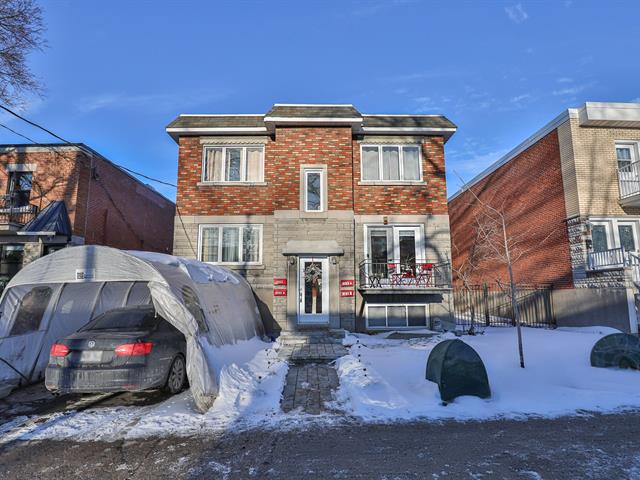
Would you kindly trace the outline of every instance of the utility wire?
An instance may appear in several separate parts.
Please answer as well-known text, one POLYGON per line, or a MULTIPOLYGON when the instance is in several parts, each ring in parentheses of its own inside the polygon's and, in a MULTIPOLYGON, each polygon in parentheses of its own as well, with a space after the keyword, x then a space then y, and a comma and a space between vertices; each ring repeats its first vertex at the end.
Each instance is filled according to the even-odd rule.
MULTIPOLYGON (((89 155, 94 155, 94 153, 84 148, 80 145, 75 144, 65 139, 39 124, 28 119, 22 116, 0 103, 0 109, 4 110, 19 119, 45 132, 66 144, 80 148, 84 152, 89 155)), ((131 173, 145 178, 149 180, 175 188, 178 188, 175 184, 154 178, 133 170, 115 162, 111 161, 114 165, 131 173)), ((11 131, 17 135, 30 141, 35 144, 39 144, 39 143, 15 131, 4 125, 0 124, 3 127, 11 131)))
MULTIPOLYGON (((74 146, 91 156, 95 155, 92 151, 88 151, 81 146, 68 141, 44 127, 18 114, 4 105, 0 104, 0 109, 4 110, 21 120, 45 132, 68 145, 74 146)), ((116 166, 124 170, 152 181, 172 187, 177 188, 177 185, 151 177, 123 166, 115 162, 110 161, 116 166)), ((197 259, 197 253, 191 241, 191 239, 187 231, 178 207, 176 202, 176 213, 178 217, 193 254, 197 259)), ((104 184, 99 182, 114 206, 134 235, 138 236, 133 229, 122 212, 115 203, 104 184)), ((53 151, 58 154, 57 150, 53 146, 41 144, 26 136, 21 134, 10 128, 0 123, 0 126, 23 138, 28 140, 34 144, 43 146, 49 148, 53 151)))

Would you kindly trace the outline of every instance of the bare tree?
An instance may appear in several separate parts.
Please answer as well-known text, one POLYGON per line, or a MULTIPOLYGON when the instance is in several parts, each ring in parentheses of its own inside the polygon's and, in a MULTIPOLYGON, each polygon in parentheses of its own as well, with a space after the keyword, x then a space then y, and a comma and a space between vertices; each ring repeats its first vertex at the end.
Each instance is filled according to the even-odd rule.
MULTIPOLYGON (((517 302, 517 285, 513 271, 513 265, 531 248, 526 248, 524 242, 530 239, 530 230, 524 229, 519 232, 509 231, 509 222, 517 218, 519 214, 525 214, 524 209, 514 208, 510 202, 510 209, 505 209, 506 199, 498 205, 493 205, 494 201, 484 201, 459 177, 463 184, 463 188, 471 194, 476 203, 480 208, 474 219, 474 228, 476 237, 474 247, 476 249, 475 254, 482 262, 491 261, 503 264, 507 270, 512 310, 517 331, 519 357, 521 369, 525 367, 524 360, 520 315, 517 302)), ((537 246, 543 244, 554 232, 550 232, 537 246)))
POLYGON ((34 93, 41 94, 43 87, 27 65, 27 55, 34 50, 42 50, 46 44, 43 38, 44 28, 41 7, 33 0, 0 0, 0 101, 7 104, 12 105, 19 103, 27 93, 34 93))

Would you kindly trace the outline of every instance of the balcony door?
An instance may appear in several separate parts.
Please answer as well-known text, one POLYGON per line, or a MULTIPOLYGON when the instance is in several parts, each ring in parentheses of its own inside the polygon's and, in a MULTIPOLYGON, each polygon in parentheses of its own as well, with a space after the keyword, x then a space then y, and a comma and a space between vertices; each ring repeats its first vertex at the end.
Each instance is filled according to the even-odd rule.
POLYGON ((367 226, 367 256, 370 264, 368 273, 377 275, 386 278, 389 271, 399 272, 403 269, 415 269, 416 263, 424 260, 424 250, 422 228, 418 226, 367 226))

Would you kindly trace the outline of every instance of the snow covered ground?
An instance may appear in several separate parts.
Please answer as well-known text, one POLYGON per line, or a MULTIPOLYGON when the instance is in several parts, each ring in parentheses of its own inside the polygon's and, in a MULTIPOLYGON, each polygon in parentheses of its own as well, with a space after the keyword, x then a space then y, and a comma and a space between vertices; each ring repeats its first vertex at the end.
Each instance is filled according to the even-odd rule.
POLYGON ((42 423, 34 423, 18 428, 28 418, 20 417, 0 427, 0 445, 15 439, 40 439, 109 440, 165 435, 188 436, 232 429, 269 428, 282 429, 353 422, 384 422, 419 419, 451 419, 524 418, 528 416, 550 417, 579 414, 589 411, 609 412, 626 408, 640 408, 640 372, 593 368, 589 364, 589 352, 596 341, 613 329, 595 328, 545 330, 523 328, 526 369, 519 369, 515 328, 488 328, 483 335, 459 337, 476 350, 485 363, 493 396, 485 400, 473 397, 461 397, 444 407, 440 401, 437 385, 424 379, 427 359, 434 345, 446 338, 453 338, 452 334, 407 340, 388 339, 386 334, 372 336, 353 334, 344 339, 351 353, 336 362, 340 383, 332 408, 334 412, 316 416, 295 412, 283 413, 279 406, 288 366, 277 358, 277 344, 261 342, 258 338, 219 349, 221 362, 218 370, 220 393, 211 410, 203 415, 197 412, 188 391, 155 405, 145 406, 98 407, 80 412, 62 413, 42 423))
POLYGON ((351 335, 345 340, 350 346, 351 354, 338 360, 339 383, 338 402, 346 412, 367 421, 386 421, 422 418, 435 419, 482 419, 498 417, 517 418, 529 415, 551 417, 590 411, 608 412, 627 407, 640 407, 640 372, 612 369, 592 368, 589 363, 590 349, 603 335, 617 331, 604 327, 562 328, 554 330, 523 328, 523 337, 526 369, 519 368, 515 328, 487 328, 483 335, 459 337, 475 349, 485 363, 493 397, 485 400, 474 397, 461 397, 446 406, 441 405, 437 384, 425 380, 426 361, 434 345, 445 338, 454 338, 452 334, 421 340, 403 341, 386 339, 384 334, 371 337, 364 335, 351 335))

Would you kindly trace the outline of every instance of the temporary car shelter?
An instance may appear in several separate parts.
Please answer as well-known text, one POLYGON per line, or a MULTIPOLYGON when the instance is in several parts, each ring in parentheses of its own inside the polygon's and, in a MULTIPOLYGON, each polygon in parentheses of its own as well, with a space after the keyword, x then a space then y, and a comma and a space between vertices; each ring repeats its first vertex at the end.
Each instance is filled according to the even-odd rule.
POLYGON ((102 246, 78 246, 66 248, 41 258, 27 265, 9 282, 0 300, 0 398, 18 385, 33 382, 42 378, 48 361, 50 347, 57 340, 78 330, 102 312, 129 305, 153 304, 160 315, 171 323, 185 335, 187 343, 187 373, 195 402, 199 410, 206 411, 212 404, 219 390, 216 375, 216 347, 263 335, 263 325, 251 287, 242 277, 226 269, 196 261, 163 254, 120 250, 102 246))

